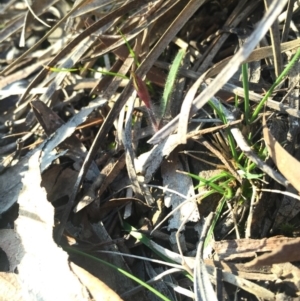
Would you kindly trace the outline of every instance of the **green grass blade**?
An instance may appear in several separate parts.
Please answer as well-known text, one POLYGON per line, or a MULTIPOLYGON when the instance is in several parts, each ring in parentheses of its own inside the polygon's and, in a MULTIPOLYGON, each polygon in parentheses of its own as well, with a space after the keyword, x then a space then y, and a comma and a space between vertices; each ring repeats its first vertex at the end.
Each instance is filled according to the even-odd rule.
POLYGON ((223 195, 226 191, 224 190, 218 185, 214 183, 209 179, 207 180, 197 175, 196 175, 189 173, 184 173, 186 174, 192 178, 193 178, 200 181, 206 185, 210 186, 212 189, 219 193, 223 195))
POLYGON ((122 37, 125 43, 130 54, 134 60, 134 61, 136 65, 137 66, 141 65, 140 64, 136 55, 134 51, 130 45, 127 39, 126 40, 126 36, 122 34, 124 33, 120 32, 122 31, 118 29, 118 31, 122 37))
POLYGON ((248 64, 246 63, 242 65, 242 79, 244 91, 244 111, 246 124, 249 124, 250 118, 250 106, 249 95, 249 91, 248 72, 248 64))
POLYGON ((250 120, 250 123, 254 121, 258 116, 258 115, 262 110, 265 103, 271 95, 274 90, 288 73, 290 70, 299 59, 300 55, 300 47, 292 59, 283 71, 276 80, 263 98, 258 105, 255 110, 250 120))
POLYGON ((239 104, 238 101, 238 95, 235 94, 234 99, 235 104, 235 108, 237 108, 239 104))
POLYGON ((127 277, 131 279, 147 289, 160 298, 165 301, 172 301, 158 291, 154 289, 154 288, 138 278, 124 270, 106 261, 100 259, 84 252, 77 250, 73 248, 68 247, 64 247, 65 250, 71 252, 71 253, 75 253, 91 259, 106 265, 107 266, 117 271, 127 277))
MULTIPOLYGON (((229 147, 230 147, 231 153, 235 161, 237 162, 238 158, 238 154, 237 154, 235 141, 230 131, 226 129, 225 131, 227 135, 229 147)), ((228 124, 226 116, 223 111, 221 105, 218 108, 212 101, 208 101, 209 105, 216 111, 218 116, 222 121, 224 124, 228 124)))
MULTIPOLYGON (((151 245, 151 241, 150 240, 147 236, 142 233, 141 233, 135 228, 129 224, 125 222, 123 222, 123 226, 125 230, 129 232, 129 234, 141 242, 145 245, 161 258, 165 261, 171 263, 176 263, 158 251, 151 245)), ((192 281, 193 281, 193 277, 190 274, 185 271, 183 271, 183 274, 192 281)))
POLYGON ((207 235, 204 243, 204 247, 206 247, 209 243, 211 239, 213 231, 222 211, 224 205, 226 201, 226 197, 223 197, 219 203, 219 204, 216 210, 216 213, 213 220, 207 235))
POLYGON ((186 52, 185 49, 180 49, 177 54, 171 66, 166 82, 161 102, 161 117, 165 116, 166 111, 174 86, 174 85, 179 68, 183 58, 184 58, 186 52))

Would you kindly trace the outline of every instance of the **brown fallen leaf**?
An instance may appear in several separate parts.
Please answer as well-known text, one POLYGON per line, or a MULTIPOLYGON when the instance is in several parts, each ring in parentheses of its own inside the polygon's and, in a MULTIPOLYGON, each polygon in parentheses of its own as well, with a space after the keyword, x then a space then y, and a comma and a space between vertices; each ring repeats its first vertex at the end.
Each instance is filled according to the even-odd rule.
POLYGON ((53 202, 64 196, 70 196, 78 175, 78 172, 73 170, 70 168, 65 168, 59 165, 54 165, 49 168, 43 173, 42 178, 41 186, 45 188, 47 192, 47 197, 48 201, 53 202))
POLYGON ((47 136, 49 136, 57 130, 60 126, 64 124, 63 120, 50 108, 44 103, 43 102, 39 100, 35 100, 30 103, 31 106, 34 114, 36 118, 41 125, 45 132, 47 136))
POLYGON ((267 148, 268 148, 269 154, 272 159, 279 170, 294 187, 300 193, 300 162, 298 161, 285 150, 280 144, 273 136, 268 129, 266 123, 265 116, 263 116, 263 134, 267 148))
POLYGON ((274 237, 258 239, 245 239, 231 240, 215 241, 213 247, 214 250, 219 259, 227 261, 232 260, 238 260, 247 258, 255 256, 257 252, 270 252, 275 249, 277 249, 283 245, 285 245, 294 240, 294 238, 292 238, 281 236, 274 236, 274 237))
POLYGON ((288 262, 299 261, 300 259, 300 255, 299 251, 300 245, 300 238, 296 238, 291 241, 287 242, 284 244, 280 245, 273 250, 272 252, 264 254, 245 264, 246 267, 254 267, 274 264, 277 263, 283 263, 288 262))
POLYGON ((226 261, 221 260, 219 261, 211 259, 205 259, 204 261, 207 266, 215 267, 227 272, 231 272, 233 274, 245 279, 251 280, 266 281, 276 281, 278 278, 277 274, 273 273, 272 272, 272 267, 264 267, 264 272, 262 273, 260 267, 250 267, 252 268, 245 267, 244 263, 237 263, 226 261))
POLYGON ((119 295, 103 282, 82 268, 71 262, 70 264, 71 268, 80 280, 87 288, 95 301, 121 301, 124 300, 120 298, 119 295))

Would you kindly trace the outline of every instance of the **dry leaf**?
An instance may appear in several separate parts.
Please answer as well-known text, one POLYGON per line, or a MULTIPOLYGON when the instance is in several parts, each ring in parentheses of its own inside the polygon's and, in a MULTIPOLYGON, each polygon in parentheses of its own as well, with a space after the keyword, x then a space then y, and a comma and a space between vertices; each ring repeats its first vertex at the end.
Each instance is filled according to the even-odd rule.
MULTIPOLYGON (((6 211, 18 200, 19 193, 23 186, 22 181, 23 176, 28 170, 28 160, 32 155, 43 148, 43 154, 41 160, 41 170, 43 171, 58 157, 66 152, 62 152, 58 154, 53 150, 61 143, 73 134, 77 126, 85 121, 88 115, 99 106, 103 105, 106 101, 104 100, 97 103, 91 104, 89 107, 81 109, 79 113, 72 117, 68 122, 57 129, 55 135, 51 137, 31 152, 25 156, 15 165, 9 168, 1 175, 0 188, 0 199, 2 200, 0 204, 0 214, 6 211)), ((72 144, 72 148, 69 150, 68 155, 73 154, 74 160, 84 157, 84 150, 79 147, 74 148, 74 144, 72 144)), ((99 173, 98 168, 94 162, 87 173, 87 178, 94 179, 99 173)))
POLYGON ((46 188, 47 193, 48 201, 53 202, 59 199, 64 196, 70 196, 78 175, 78 172, 73 170, 70 168, 65 168, 60 165, 53 165, 43 173, 42 178, 42 182, 41 186, 46 188))
POLYGON ((28 169, 23 178, 23 187, 18 199, 20 207, 19 216, 15 223, 16 225, 16 231, 20 237, 21 243, 19 244, 18 253, 20 257, 20 263, 18 266, 18 275, 22 285, 22 289, 30 295, 30 300, 52 301, 75 300, 85 301, 89 300, 88 294, 85 288, 70 270, 68 263, 68 254, 58 247, 53 240, 53 231, 54 209, 52 205, 47 200, 45 188, 40 187, 41 179, 39 164, 40 151, 38 151, 28 160, 28 169))
POLYGON ((273 136, 268 129, 266 125, 265 115, 263 118, 263 134, 265 141, 267 147, 269 152, 270 157, 271 157, 279 170, 294 187, 300 193, 300 181, 299 183, 300 175, 300 162, 298 161, 287 152, 273 136))
POLYGON ((240 239, 236 240, 216 241, 214 243, 213 248, 220 259, 229 260, 239 259, 252 257, 256 255, 256 252, 269 252, 277 248, 294 240, 295 239, 281 236, 275 236, 275 237, 259 239, 255 240, 256 239, 240 239))
MULTIPOLYGON (((174 151, 161 165, 161 170, 163 181, 163 186, 176 191, 187 197, 187 199, 191 198, 195 195, 194 190, 192 179, 188 175, 182 174, 177 172, 177 170, 184 170, 178 156, 178 151, 174 151)), ((179 229, 181 225, 184 221, 192 221, 194 222, 199 220, 199 212, 194 202, 188 202, 182 206, 174 213, 169 221, 168 229, 179 229)), ((165 199, 164 197, 165 206, 169 208, 171 205, 173 210, 183 203, 186 200, 174 193, 170 193, 167 189, 165 192, 165 199)))
POLYGON ((82 268, 73 263, 70 263, 71 267, 73 271, 77 276, 80 280, 87 288, 95 301, 122 301, 118 294, 103 282, 82 268))
POLYGON ((63 120, 50 108, 43 102, 39 100, 35 100, 30 103, 31 106, 33 110, 33 112, 36 118, 44 130, 47 136, 49 136, 57 130, 60 126, 64 124, 63 120))
POLYGON ((300 259, 300 255, 299 251, 300 245, 300 238, 295 238, 297 239, 292 239, 292 240, 283 244, 279 244, 276 248, 273 248, 272 252, 261 255, 245 265, 245 266, 249 267, 258 266, 270 265, 276 263, 284 263, 288 262, 299 261, 300 259))

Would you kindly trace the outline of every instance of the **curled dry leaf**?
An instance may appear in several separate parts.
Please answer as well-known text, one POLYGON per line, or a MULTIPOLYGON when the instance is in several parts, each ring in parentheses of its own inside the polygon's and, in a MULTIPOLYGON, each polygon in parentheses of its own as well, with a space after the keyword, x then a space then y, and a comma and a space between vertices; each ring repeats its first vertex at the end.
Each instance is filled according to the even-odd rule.
POLYGON ((270 157, 271 157, 279 170, 294 187, 300 193, 300 181, 299 183, 300 175, 300 162, 298 161, 287 152, 273 136, 268 129, 266 125, 265 115, 263 118, 263 134, 265 141, 267 147, 269 152, 270 157))

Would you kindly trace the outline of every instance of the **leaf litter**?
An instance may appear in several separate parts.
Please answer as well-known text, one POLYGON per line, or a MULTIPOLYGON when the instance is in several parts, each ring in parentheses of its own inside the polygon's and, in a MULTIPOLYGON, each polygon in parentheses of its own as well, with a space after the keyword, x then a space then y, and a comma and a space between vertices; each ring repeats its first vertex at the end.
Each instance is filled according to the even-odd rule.
POLYGON ((273 90, 272 85, 284 70, 286 62, 291 61, 299 44, 294 18, 298 16, 296 1, 240 1, 230 0, 208 1, 104 1, 98 2, 37 1, 30 6, 9 0, 0 6, 3 22, 0 33, 0 135, 1 173, 0 177, 1 249, 6 253, 9 267, 1 272, 1 284, 10 283, 12 290, 5 292, 5 300, 120 300, 152 300, 154 294, 136 289, 133 281, 90 258, 102 259, 149 282, 168 268, 130 259, 125 254, 140 255, 153 259, 158 256, 181 265, 185 273, 170 273, 163 286, 155 285, 158 291, 164 291, 166 300, 191 299, 203 300, 244 299, 251 300, 280 298, 286 300, 299 294, 298 239, 287 237, 297 233, 299 225, 299 201, 293 195, 299 193, 299 152, 297 146, 299 131, 299 67, 297 62, 273 90), (259 112, 249 125, 243 104, 247 92, 250 103, 250 115, 259 106, 265 105, 265 113, 259 112), (249 91, 245 92, 239 68, 243 62, 248 62, 249 91), (100 253, 101 249, 125 256, 100 253), (85 250, 88 256, 79 255, 79 250, 85 250), (272 91, 266 100, 264 91, 272 91), (278 189, 287 195, 275 194, 278 189), (162 94, 165 101, 159 105, 162 94), (257 266, 265 266, 264 272, 257 266))

